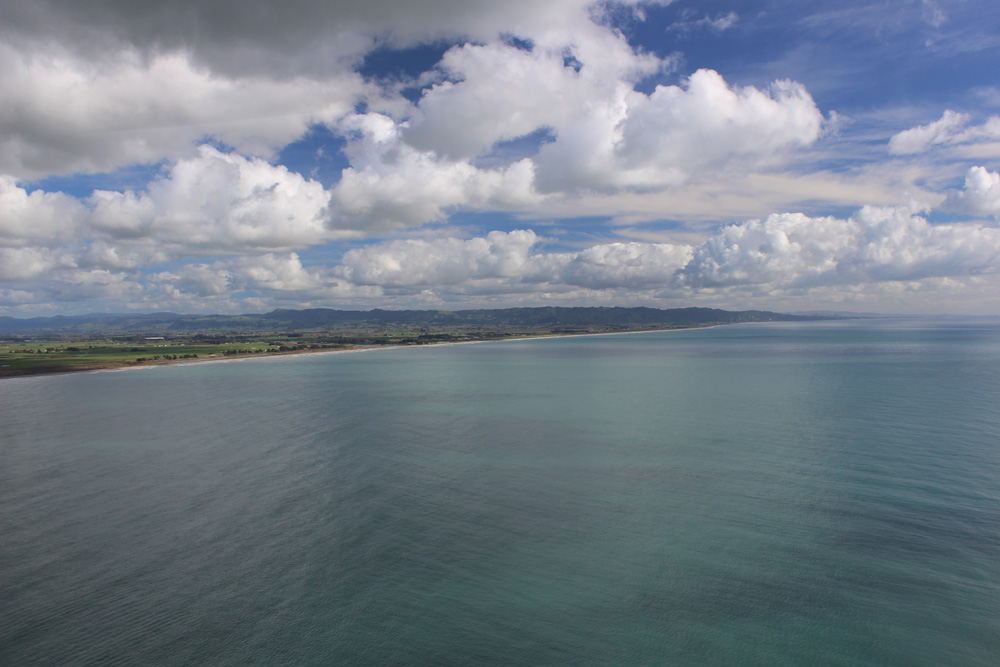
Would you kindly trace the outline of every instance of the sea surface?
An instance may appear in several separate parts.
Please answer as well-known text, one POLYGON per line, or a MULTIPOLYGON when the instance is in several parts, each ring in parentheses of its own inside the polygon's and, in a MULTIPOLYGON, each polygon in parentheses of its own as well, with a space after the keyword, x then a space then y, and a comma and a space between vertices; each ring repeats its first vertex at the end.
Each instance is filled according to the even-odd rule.
POLYGON ((1000 665, 1000 321, 881 320, 743 325, 694 330, 378 350, 2 380, 0 384, 0 665, 787 665, 1000 665))

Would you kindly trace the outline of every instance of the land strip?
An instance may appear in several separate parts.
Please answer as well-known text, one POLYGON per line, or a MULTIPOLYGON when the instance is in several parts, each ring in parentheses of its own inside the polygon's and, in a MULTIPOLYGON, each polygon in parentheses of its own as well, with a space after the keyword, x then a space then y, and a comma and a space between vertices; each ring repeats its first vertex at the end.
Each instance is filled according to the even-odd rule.
MULTIPOLYGON (((158 365, 212 360, 364 349, 368 348, 473 342, 630 331, 648 331, 652 328, 592 327, 569 328, 443 331, 411 330, 372 332, 323 333, 319 332, 288 332, 278 335, 245 335, 205 334, 165 336, 44 336, 40 337, 22 336, 0 339, 0 378, 18 376, 158 365)), ((690 328, 677 326, 657 328, 690 328)))
POLYGON ((357 349, 361 348, 503 340, 519 338, 677 329, 747 322, 825 319, 757 311, 730 311, 696 308, 662 310, 646 308, 519 308, 515 309, 460 311, 390 311, 282 310, 260 315, 219 316, 149 315, 101 315, 26 319, 0 318, 0 377, 58 373, 220 359, 357 349))

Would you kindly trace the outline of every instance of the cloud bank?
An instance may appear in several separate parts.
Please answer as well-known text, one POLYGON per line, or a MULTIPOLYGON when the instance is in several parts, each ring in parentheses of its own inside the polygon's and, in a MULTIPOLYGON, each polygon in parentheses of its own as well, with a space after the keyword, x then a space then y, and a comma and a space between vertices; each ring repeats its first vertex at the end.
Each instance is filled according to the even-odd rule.
MULTIPOLYGON (((94 309, 242 310, 286 305, 343 306, 619 302, 671 305, 684 298, 740 307, 796 295, 881 294, 890 289, 965 289, 995 275, 1000 195, 1000 116, 946 109, 938 120, 904 129, 883 120, 877 133, 846 139, 841 135, 872 121, 822 109, 788 59, 731 72, 700 66, 677 48, 698 39, 746 39, 768 19, 723 7, 708 14, 678 7, 654 49, 640 45, 638 26, 672 3, 542 0, 483 3, 443 0, 419 3, 201 0, 139 5, 118 0, 8 0, 0 27, 0 313, 25 314, 94 309), (962 221, 931 224, 920 207, 888 205, 908 196, 938 203, 962 221), (308 169, 327 150, 336 169, 321 178, 308 169), (144 181, 118 188, 115 174, 132 169, 148 174, 144 181), (433 54, 419 72, 411 69, 415 46, 433 54), (324 145, 309 144, 311 133, 330 137, 324 145)), ((961 15, 925 3, 917 17, 923 26, 945 31, 961 15)))
MULTIPOLYGON (((0 249, 7 298, 30 304, 30 297, 59 300, 131 298, 147 305, 228 309, 260 301, 306 305, 329 298, 357 304, 376 297, 384 303, 440 305, 476 296, 478 303, 517 303, 541 296, 587 302, 607 303, 706 298, 733 304, 750 297, 812 294, 822 299, 833 289, 868 290, 927 287, 943 280, 959 285, 996 276, 1000 270, 1000 229, 976 223, 930 224, 923 206, 864 207, 848 218, 816 217, 787 212, 724 227, 700 243, 606 242, 571 251, 546 250, 552 240, 531 230, 495 231, 475 238, 446 237, 381 241, 350 249, 331 265, 306 266, 296 252, 268 247, 272 237, 258 235, 252 221, 237 219, 227 223, 245 230, 223 234, 198 219, 159 221, 155 215, 157 193, 142 197, 106 199, 88 212, 70 208, 76 229, 67 226, 60 242, 43 251, 26 245, 24 230, 5 228, 0 249), (175 257, 191 257, 202 245, 216 243, 219 238, 240 238, 258 254, 235 252, 229 260, 189 261, 169 270, 145 271, 175 257), (137 217, 151 222, 143 233, 117 226, 100 204, 110 202, 113 207, 135 207, 146 211, 137 217), (186 234, 190 246, 172 253, 163 250, 186 234), (85 226, 103 225, 104 240, 95 243, 96 232, 80 233, 85 226), (171 242, 149 247, 148 239, 158 233, 171 242)), ((217 152, 204 150, 203 160, 213 161, 224 186, 249 197, 278 198, 272 206, 293 225, 298 211, 303 242, 325 231, 314 223, 321 203, 292 191, 277 195, 273 186, 254 191, 252 173, 240 179, 239 169, 274 169, 260 163, 236 164, 217 152)), ((69 202, 15 189, 2 194, 52 214, 69 202)), ((197 190, 187 193, 193 212, 201 209, 197 190)))

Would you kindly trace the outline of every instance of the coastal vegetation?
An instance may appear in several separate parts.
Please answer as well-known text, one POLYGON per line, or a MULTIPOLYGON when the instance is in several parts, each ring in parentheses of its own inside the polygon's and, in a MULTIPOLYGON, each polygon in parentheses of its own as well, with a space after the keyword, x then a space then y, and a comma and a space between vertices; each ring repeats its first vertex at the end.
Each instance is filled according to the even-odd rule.
POLYGON ((527 308, 456 311, 343 311, 327 309, 279 310, 264 314, 195 316, 170 314, 134 315, 95 315, 26 319, 0 318, 0 377, 150 365, 239 357, 355 349, 363 347, 438 344, 546 336, 590 334, 694 327, 747 322, 803 320, 816 317, 756 311, 730 311, 701 308, 672 309, 584 307, 580 308, 527 308))

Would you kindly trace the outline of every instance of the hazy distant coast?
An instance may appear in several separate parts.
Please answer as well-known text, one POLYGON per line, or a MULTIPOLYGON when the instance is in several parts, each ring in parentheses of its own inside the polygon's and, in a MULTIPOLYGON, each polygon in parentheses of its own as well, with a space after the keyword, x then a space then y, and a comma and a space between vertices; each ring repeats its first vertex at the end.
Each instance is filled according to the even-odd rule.
POLYGON ((492 341, 554 336, 619 333, 690 328, 736 323, 817 320, 831 317, 794 315, 762 311, 730 311, 703 308, 655 309, 649 308, 555 307, 454 311, 345 311, 326 309, 278 310, 263 314, 226 315, 124 314, 22 319, 0 317, 0 377, 32 375, 294 354, 342 351, 384 347, 492 341))

